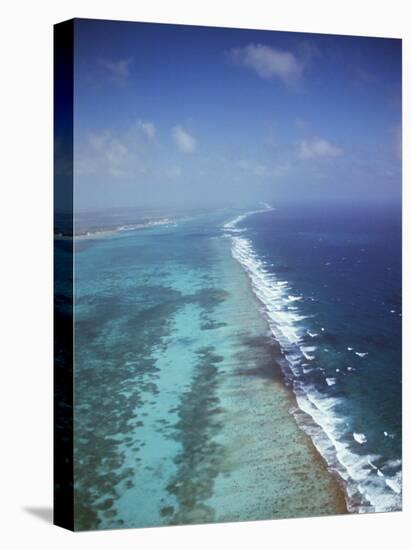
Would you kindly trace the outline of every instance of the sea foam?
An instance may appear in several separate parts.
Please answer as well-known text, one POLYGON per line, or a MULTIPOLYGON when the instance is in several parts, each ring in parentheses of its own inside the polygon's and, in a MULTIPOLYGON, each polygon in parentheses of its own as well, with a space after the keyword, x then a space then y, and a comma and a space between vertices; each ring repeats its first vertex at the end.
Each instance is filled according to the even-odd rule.
MULTIPOLYGON (((285 379, 293 388, 299 409, 294 411, 295 419, 311 438, 319 452, 326 460, 331 471, 338 475, 344 483, 349 510, 358 512, 399 510, 400 506, 401 483, 399 471, 394 475, 389 475, 386 470, 392 471, 388 462, 379 468, 373 465, 373 461, 379 461, 380 457, 370 453, 360 455, 356 453, 351 442, 355 441, 363 447, 368 446, 365 434, 348 432, 348 422, 338 411, 342 398, 331 396, 321 392, 312 384, 305 381, 305 376, 315 369, 308 367, 316 364, 316 346, 305 346, 305 339, 308 335, 312 338, 319 335, 304 323, 309 317, 300 314, 297 305, 304 301, 304 297, 293 292, 289 282, 278 280, 274 273, 269 272, 254 250, 250 241, 238 232, 236 225, 251 215, 268 211, 272 208, 262 209, 243 214, 228 222, 222 227, 232 240, 232 255, 242 265, 249 277, 253 291, 261 303, 272 334, 281 346, 284 358, 280 363, 285 379)), ((337 383, 335 377, 326 377, 326 386, 333 386, 337 383)), ((361 357, 367 356, 367 352, 354 352, 361 357)), ((322 326, 321 333, 326 330, 322 326)), ((354 350, 348 346, 348 351, 354 350)))

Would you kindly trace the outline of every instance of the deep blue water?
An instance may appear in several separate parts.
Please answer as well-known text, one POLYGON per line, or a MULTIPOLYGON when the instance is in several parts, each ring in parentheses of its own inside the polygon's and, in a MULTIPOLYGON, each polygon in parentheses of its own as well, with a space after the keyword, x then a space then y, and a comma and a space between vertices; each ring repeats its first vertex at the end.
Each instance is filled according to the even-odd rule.
POLYGON ((313 437, 316 445, 327 459, 332 469, 336 469, 345 479, 353 506, 361 510, 384 510, 400 508, 400 480, 402 441, 401 422, 402 394, 401 229, 400 210, 390 207, 309 207, 302 208, 281 208, 255 213, 239 221, 233 234, 235 254, 248 271, 272 324, 274 334, 280 336, 286 356, 285 370, 297 395, 299 404, 309 415, 301 415, 299 419, 313 437), (287 337, 289 328, 296 337, 287 337), (287 334, 281 332, 283 322, 287 334))

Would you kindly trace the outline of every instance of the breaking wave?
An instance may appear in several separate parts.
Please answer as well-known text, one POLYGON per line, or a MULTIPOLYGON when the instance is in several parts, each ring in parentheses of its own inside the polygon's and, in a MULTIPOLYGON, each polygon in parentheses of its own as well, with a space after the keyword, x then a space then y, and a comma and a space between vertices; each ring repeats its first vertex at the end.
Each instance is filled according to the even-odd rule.
MULTIPOLYGON (((331 472, 337 475, 345 490, 348 510, 352 512, 388 511, 399 510, 401 506, 401 463, 393 460, 385 462, 378 455, 367 453, 364 448, 367 441, 367 435, 348 431, 348 423, 340 411, 343 398, 333 395, 336 379, 323 373, 323 369, 316 367, 316 339, 319 335, 310 325, 310 317, 303 315, 299 310, 299 305, 304 299, 287 281, 279 279, 268 269, 255 252, 249 239, 244 236, 245 230, 237 227, 240 222, 252 215, 273 210, 267 203, 264 208, 243 214, 226 223, 223 227, 226 236, 230 236, 232 241, 232 254, 245 270, 249 278, 253 291, 260 302, 272 334, 281 347, 283 356, 280 364, 287 384, 293 389, 298 407, 293 412, 298 423, 311 438, 315 446, 326 461, 331 472), (324 379, 324 391, 321 391, 309 376, 315 369, 324 379), (308 335, 311 341, 308 346, 308 335), (357 446, 361 452, 357 452, 357 446)), ((360 357, 366 356, 366 352, 355 352, 360 357)))

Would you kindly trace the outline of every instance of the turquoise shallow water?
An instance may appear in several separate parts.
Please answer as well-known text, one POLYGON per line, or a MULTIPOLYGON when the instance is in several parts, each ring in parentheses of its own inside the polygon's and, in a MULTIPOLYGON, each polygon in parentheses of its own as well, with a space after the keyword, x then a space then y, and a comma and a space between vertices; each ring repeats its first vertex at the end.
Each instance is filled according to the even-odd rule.
POLYGON ((231 255, 232 242, 221 229, 228 213, 183 221, 176 225, 129 232, 100 239, 78 240, 76 247, 75 278, 76 351, 75 364, 75 529, 98 529, 332 514, 346 511, 342 492, 308 437, 298 426, 292 414, 296 407, 293 395, 285 386, 277 362, 279 351, 244 271, 231 255))

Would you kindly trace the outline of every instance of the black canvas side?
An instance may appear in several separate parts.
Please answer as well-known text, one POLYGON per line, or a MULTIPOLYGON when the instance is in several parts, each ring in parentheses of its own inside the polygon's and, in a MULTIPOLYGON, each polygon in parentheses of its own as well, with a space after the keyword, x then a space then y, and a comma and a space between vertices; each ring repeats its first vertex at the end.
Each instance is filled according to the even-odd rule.
POLYGON ((74 525, 73 470, 73 87, 74 23, 72 20, 54 25, 54 519, 54 524, 73 531, 74 525))

